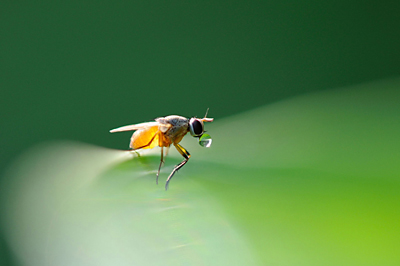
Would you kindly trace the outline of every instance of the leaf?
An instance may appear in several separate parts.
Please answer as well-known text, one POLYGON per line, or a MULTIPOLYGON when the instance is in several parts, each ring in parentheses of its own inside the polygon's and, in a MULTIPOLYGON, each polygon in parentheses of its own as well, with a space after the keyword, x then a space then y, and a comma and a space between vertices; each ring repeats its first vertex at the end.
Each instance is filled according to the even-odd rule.
POLYGON ((165 192, 162 182, 182 158, 172 149, 161 172, 159 185, 154 184, 160 158, 158 149, 142 152, 140 158, 134 153, 111 150, 74 143, 53 143, 38 147, 25 154, 11 169, 1 192, 4 203, 2 217, 7 240, 23 265, 376 265, 399 265, 400 230, 398 223, 400 216, 398 193, 400 186, 400 140, 398 80, 394 80, 305 95, 224 119, 217 119, 205 128, 213 137, 213 145, 207 149, 200 147, 193 138, 186 137, 181 144, 191 152, 192 158, 172 179, 169 190, 165 192))

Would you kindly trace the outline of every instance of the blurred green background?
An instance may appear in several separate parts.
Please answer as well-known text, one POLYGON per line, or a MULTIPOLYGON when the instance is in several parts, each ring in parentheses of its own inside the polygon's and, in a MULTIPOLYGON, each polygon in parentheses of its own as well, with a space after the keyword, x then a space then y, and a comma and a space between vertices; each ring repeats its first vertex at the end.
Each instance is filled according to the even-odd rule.
MULTIPOLYGON (((84 1, 3 1, 0 5, 0 90, 1 125, 0 174, 24 150, 39 142, 57 139, 77 140, 107 147, 124 149, 128 146, 127 137, 110 135, 107 130, 121 125, 151 120, 155 117, 176 114, 187 116, 202 116, 209 107, 209 116, 219 119, 287 98, 319 90, 324 90, 398 76, 400 72, 400 15, 400 2, 396 1, 245 1, 230 2, 134 1, 84 1)), ((4 241, 0 241, 4 260, 12 264, 12 258, 4 241)))

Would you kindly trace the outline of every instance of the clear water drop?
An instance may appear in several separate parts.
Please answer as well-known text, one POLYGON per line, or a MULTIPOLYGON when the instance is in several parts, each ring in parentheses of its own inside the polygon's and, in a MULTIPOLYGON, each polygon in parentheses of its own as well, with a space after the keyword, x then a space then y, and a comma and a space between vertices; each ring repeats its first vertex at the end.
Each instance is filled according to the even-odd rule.
POLYGON ((206 148, 210 147, 212 143, 212 139, 210 135, 208 134, 203 134, 199 139, 199 145, 203 146, 201 147, 206 147, 206 148))

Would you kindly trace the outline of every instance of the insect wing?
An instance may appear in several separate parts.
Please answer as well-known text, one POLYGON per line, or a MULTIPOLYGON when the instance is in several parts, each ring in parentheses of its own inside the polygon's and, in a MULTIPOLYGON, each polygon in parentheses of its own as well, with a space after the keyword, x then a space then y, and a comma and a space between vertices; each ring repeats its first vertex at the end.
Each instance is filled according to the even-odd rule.
POLYGON ((157 122, 147 122, 143 123, 131 125, 124 126, 110 130, 111 133, 117 132, 130 131, 136 130, 149 128, 157 125, 158 127, 159 123, 157 122))
POLYGON ((135 150, 136 149, 150 149, 155 147, 158 146, 159 142, 159 132, 160 134, 158 123, 155 123, 157 124, 150 127, 148 127, 142 128, 138 130, 132 135, 131 140, 130 147, 135 150))

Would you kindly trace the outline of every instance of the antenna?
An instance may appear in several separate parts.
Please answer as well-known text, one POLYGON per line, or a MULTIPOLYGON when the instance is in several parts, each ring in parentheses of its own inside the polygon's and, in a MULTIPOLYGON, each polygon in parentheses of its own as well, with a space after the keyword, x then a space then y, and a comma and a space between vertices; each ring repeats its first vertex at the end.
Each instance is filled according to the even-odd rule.
POLYGON ((209 109, 208 107, 205 115, 203 119, 200 119, 201 121, 206 122, 212 122, 213 120, 213 118, 207 118, 207 114, 208 114, 209 109))
POLYGON ((206 118, 209 110, 209 108, 207 108, 206 113, 204 117, 205 118, 206 118))

